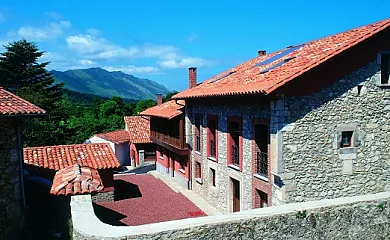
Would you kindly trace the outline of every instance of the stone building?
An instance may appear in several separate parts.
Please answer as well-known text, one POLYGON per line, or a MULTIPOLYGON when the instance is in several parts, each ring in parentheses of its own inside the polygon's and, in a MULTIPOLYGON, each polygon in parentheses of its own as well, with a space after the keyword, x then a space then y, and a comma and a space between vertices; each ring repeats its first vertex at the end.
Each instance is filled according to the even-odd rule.
POLYGON ((174 96, 174 100, 185 100, 186 140, 192 150, 192 189, 202 196, 221 211, 231 212, 266 206, 330 198, 369 194, 390 190, 390 126, 388 120, 390 116, 390 91, 389 87, 390 51, 390 19, 382 21, 331 36, 294 46, 270 54, 259 50, 258 56, 226 71, 174 96))
POLYGON ((191 187, 191 174, 189 157, 190 151, 185 139, 184 112, 184 101, 177 101, 173 100, 163 103, 162 94, 157 94, 157 105, 147 109, 139 114, 141 115, 150 117, 150 138, 156 145, 156 171, 162 174, 169 176, 183 187, 187 189, 191 187))
POLYGON ((21 231, 23 222, 25 199, 23 184, 22 162, 23 162, 22 132, 21 125, 24 118, 36 117, 44 115, 45 111, 23 99, 7 91, 0 87, 0 171, 0 239, 17 238, 21 231))

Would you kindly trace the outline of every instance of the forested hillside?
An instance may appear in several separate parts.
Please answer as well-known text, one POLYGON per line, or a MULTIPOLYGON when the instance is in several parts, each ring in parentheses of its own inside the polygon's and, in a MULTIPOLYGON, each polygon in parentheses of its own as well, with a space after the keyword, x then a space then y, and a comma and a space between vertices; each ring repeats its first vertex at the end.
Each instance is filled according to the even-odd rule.
MULTIPOLYGON (((124 125, 123 116, 130 115, 136 115, 147 108, 155 105, 157 103, 152 99, 137 101, 129 99, 123 99, 119 97, 104 98, 94 95, 80 93, 64 89, 62 83, 56 83, 52 74, 46 70, 47 62, 43 63, 37 61, 44 53, 40 52, 36 44, 25 40, 20 41, 12 42, 5 46, 5 50, 0 56, 0 85, 6 89, 46 110, 48 114, 46 117, 36 118, 26 120, 24 124, 24 142, 25 146, 38 146, 62 144, 82 143, 86 139, 96 133, 105 132, 117 129, 123 129, 124 125)), ((168 99, 174 92, 167 95, 168 99)))
POLYGON ((50 72, 54 75, 55 83, 65 83, 64 88, 83 93, 87 93, 109 98, 115 96, 117 96, 128 99, 143 100, 155 97, 157 93, 167 94, 169 91, 166 87, 154 81, 147 79, 138 78, 132 75, 127 74, 118 71, 110 72, 100 68, 91 68, 87 69, 68 70, 63 72, 54 70, 50 72))

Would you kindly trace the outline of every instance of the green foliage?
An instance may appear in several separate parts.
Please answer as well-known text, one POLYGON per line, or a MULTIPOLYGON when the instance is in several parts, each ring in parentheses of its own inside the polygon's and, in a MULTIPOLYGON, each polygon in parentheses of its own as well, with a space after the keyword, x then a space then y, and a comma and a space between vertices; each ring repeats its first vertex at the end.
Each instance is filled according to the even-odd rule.
POLYGON ((86 69, 69 70, 64 72, 58 71, 51 71, 57 82, 66 83, 65 88, 83 93, 90 93, 104 97, 109 98, 116 96, 128 99, 144 100, 151 98, 155 98, 156 94, 159 93, 165 94, 170 91, 164 86, 154 81, 140 78, 118 71, 110 72, 100 68, 90 68, 86 69))
POLYGON ((307 214, 307 210, 303 210, 301 211, 297 211, 296 214, 296 218, 299 219, 305 219, 306 218, 308 213, 307 214))
POLYGON ((386 202, 382 202, 378 204, 377 207, 378 208, 380 212, 384 211, 386 207, 386 202))
POLYGON ((171 100, 172 96, 176 95, 176 94, 180 92, 176 91, 173 91, 168 93, 167 93, 165 97, 163 98, 163 102, 167 102, 167 101, 171 100))
POLYGON ((141 112, 147 109, 148 108, 155 106, 157 104, 156 101, 152 100, 153 99, 149 99, 147 100, 142 100, 136 103, 136 105, 134 111, 134 115, 138 115, 141 112))

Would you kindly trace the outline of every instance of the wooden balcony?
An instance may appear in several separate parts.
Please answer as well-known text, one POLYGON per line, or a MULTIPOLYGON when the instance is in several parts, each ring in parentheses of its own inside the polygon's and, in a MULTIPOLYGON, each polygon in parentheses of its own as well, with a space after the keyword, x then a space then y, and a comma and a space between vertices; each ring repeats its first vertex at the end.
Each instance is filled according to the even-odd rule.
POLYGON ((189 153, 189 149, 188 145, 184 141, 184 135, 182 139, 176 138, 172 136, 167 135, 157 131, 151 130, 151 139, 154 143, 180 155, 188 155, 189 153))

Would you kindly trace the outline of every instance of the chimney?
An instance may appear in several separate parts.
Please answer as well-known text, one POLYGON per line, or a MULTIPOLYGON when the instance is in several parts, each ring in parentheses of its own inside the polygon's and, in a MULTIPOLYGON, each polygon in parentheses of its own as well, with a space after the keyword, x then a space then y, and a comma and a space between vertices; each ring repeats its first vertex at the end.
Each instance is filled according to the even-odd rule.
POLYGON ((190 67, 189 70, 189 88, 192 88, 196 86, 197 84, 197 68, 195 67, 190 67))
POLYGON ((258 56, 265 56, 266 54, 266 50, 259 50, 258 52, 258 56))
POLYGON ((160 93, 158 93, 157 96, 157 105, 161 105, 163 102, 162 94, 160 93))

